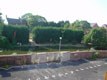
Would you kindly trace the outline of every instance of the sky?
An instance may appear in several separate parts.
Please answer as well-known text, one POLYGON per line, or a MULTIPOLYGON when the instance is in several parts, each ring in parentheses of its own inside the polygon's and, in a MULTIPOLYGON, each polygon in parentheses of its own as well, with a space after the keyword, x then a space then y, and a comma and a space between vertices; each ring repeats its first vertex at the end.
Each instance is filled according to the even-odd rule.
POLYGON ((46 21, 52 21, 57 22, 63 20, 65 21, 68 20, 72 23, 73 22, 76 20, 86 20, 91 23, 98 23, 99 26, 100 24, 100 26, 104 24, 107 24, 107 0, 0 0, 0 13, 1 11, 3 15, 2 16, 4 20, 6 17, 6 15, 11 18, 18 18, 25 14, 26 13, 31 13, 35 15, 39 15, 44 17, 48 20, 46 21))

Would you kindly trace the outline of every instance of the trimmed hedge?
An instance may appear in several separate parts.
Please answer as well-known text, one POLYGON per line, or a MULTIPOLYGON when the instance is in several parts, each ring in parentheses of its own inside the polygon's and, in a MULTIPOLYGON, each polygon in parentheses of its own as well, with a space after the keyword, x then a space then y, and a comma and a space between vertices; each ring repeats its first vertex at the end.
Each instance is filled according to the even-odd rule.
POLYGON ((0 36, 0 49, 8 49, 12 46, 11 45, 6 37, 0 36))
POLYGON ((9 41, 11 43, 15 43, 19 42, 23 44, 25 44, 29 42, 29 31, 27 27, 25 26, 20 26, 8 25, 4 25, 1 31, 1 35, 6 37, 9 41))
POLYGON ((59 43, 59 37, 63 36, 62 37, 62 43, 80 43, 84 35, 84 32, 79 30, 74 30, 61 28, 57 28, 53 27, 55 28, 49 27, 35 27, 32 32, 33 34, 33 40, 37 43, 59 43))

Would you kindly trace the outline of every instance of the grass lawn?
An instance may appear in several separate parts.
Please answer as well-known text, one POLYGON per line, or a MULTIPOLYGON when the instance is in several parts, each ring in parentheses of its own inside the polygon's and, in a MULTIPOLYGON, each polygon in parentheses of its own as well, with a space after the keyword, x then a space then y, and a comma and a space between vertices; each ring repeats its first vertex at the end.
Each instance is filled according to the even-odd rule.
POLYGON ((27 54, 27 51, 22 51, 12 50, 8 50, 6 51, 0 51, 0 55, 9 55, 14 54, 12 55, 17 54, 27 54))
MULTIPOLYGON (((15 50, 10 50, 0 51, 0 55, 11 55, 14 54, 12 55, 17 54, 28 54, 32 52, 50 52, 59 51, 59 46, 46 46, 32 47, 22 47, 24 46, 13 49, 15 50)), ((61 51, 72 51, 70 52, 75 51, 87 51, 91 49, 86 47, 81 47, 67 46, 62 46, 61 49, 61 51)))

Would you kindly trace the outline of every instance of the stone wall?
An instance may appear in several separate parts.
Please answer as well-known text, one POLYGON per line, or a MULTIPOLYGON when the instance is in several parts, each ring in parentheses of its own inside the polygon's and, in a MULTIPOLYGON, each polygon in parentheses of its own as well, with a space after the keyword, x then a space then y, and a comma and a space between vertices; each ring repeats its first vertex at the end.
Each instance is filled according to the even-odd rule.
POLYGON ((33 53, 31 58, 31 62, 34 63, 43 63, 47 62, 58 61, 60 58, 60 54, 57 52, 43 52, 41 53, 33 53))
MULTIPOLYGON (((7 63, 15 65, 29 64, 34 63, 34 64, 37 63, 43 63, 57 61, 63 61, 61 62, 65 61, 72 60, 70 61, 82 59, 91 58, 92 56, 95 52, 85 51, 78 51, 76 52, 48 52, 36 53, 21 55, 22 54, 18 55, 12 55, 0 56, 0 64, 3 63, 7 63)), ((99 52, 99 56, 97 57, 107 57, 107 50, 103 50, 101 51, 101 50, 97 52, 99 52)))
POLYGON ((67 61, 71 60, 71 52, 61 52, 61 58, 60 58, 63 63, 63 61, 67 61))

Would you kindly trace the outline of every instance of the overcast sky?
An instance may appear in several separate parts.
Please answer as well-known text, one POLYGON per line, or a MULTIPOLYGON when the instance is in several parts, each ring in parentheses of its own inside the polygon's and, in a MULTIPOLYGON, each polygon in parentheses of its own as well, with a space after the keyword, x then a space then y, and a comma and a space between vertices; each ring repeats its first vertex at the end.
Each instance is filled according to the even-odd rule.
POLYGON ((49 21, 54 21, 56 22, 62 20, 68 20, 72 23, 74 21, 78 19, 79 20, 87 20, 89 22, 93 23, 97 22, 99 25, 106 24, 107 24, 107 0, 0 0, 0 13, 1 11, 3 13, 3 17, 4 19, 6 14, 9 17, 14 18, 18 18, 24 14, 27 13, 32 13, 36 15, 40 15, 44 17, 49 21))

